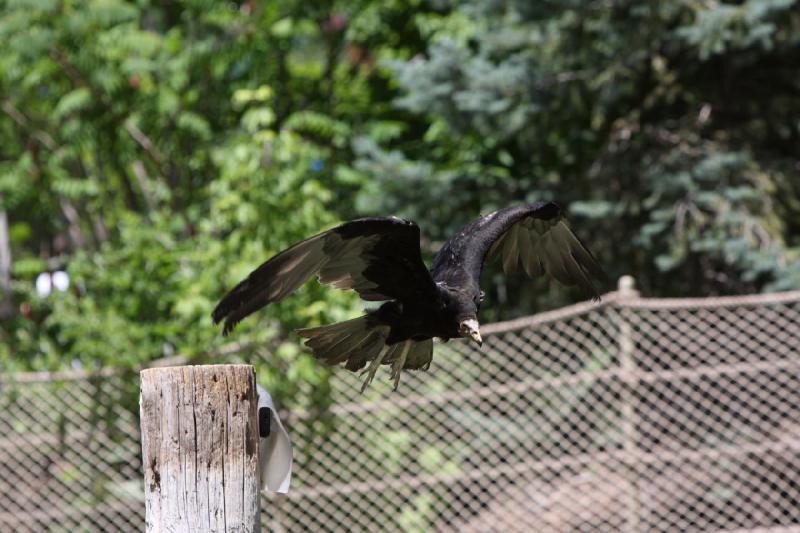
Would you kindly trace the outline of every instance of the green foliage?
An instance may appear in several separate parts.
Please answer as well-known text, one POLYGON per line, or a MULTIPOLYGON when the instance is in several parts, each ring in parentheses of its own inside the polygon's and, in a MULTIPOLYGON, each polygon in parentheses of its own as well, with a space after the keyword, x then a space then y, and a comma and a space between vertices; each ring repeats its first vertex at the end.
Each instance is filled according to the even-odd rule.
MULTIPOLYGON (((513 203, 551 198, 567 206, 575 227, 614 276, 632 272, 649 295, 696 295, 796 288, 800 282, 800 180, 796 179, 800 115, 792 66, 798 62, 800 15, 793 0, 752 0, 734 3, 528 3, 513 1, 358 2, 170 3, 83 0, 70 2, 7 2, 0 18, 2 113, 0 117, 0 208, 8 213, 13 311, 0 328, 0 361, 15 369, 140 365, 169 354, 199 355, 234 341, 242 343, 241 358, 267 353, 270 364, 261 372, 281 396, 295 396, 300 382, 324 383, 328 372, 306 358, 290 329, 353 316, 361 305, 350 295, 310 284, 292 298, 243 323, 231 339, 220 338, 208 312, 224 291, 271 254, 340 220, 366 214, 393 214, 415 218, 423 228, 425 255, 430 258, 442 240, 474 215, 513 203), (34 294, 33 281, 40 272, 64 268, 71 274, 71 290, 41 299, 34 294)), ((486 272, 486 319, 510 317, 581 297, 554 284, 500 275, 495 265, 486 272)))
MULTIPOLYGON (((381 53, 376 34, 412 45, 419 41, 410 23, 372 29, 359 17, 374 18, 377 5, 327 2, 313 6, 291 0, 257 6, 250 3, 135 4, 107 1, 10 3, 0 17, 0 86, 4 95, 0 129, 0 207, 10 218, 14 312, 0 329, 0 364, 11 369, 58 369, 66 367, 137 366, 171 354, 202 355, 236 341, 238 358, 269 361, 258 373, 279 400, 297 396, 299 383, 317 384, 323 392, 303 401, 323 401, 328 371, 303 354, 290 329, 347 318, 361 310, 354 296, 310 284, 297 295, 242 324, 230 339, 222 338, 209 313, 220 296, 268 256, 355 213, 353 195, 368 178, 351 167, 350 138, 393 114, 387 77, 375 71, 372 55, 381 53), (64 269, 70 274, 71 290, 39 298, 32 284, 39 272, 64 269)), ((403 3, 380 7, 380 12, 394 17, 408 9, 403 3)), ((411 50, 397 45, 391 55, 405 57, 411 50)))

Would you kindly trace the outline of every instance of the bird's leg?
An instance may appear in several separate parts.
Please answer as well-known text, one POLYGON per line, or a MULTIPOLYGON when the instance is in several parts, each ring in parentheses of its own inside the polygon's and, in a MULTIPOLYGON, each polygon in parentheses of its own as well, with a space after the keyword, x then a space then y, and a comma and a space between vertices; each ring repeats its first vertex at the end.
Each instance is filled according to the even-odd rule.
POLYGON ((381 350, 371 362, 369 366, 362 374, 367 374, 367 376, 361 387, 361 394, 365 391, 367 387, 372 381, 377 370, 385 358, 392 350, 390 346, 384 346, 381 350))
POLYGON ((405 341, 400 354, 392 363, 391 372, 391 377, 394 381, 394 386, 393 390, 397 390, 399 385, 400 377, 407 358, 407 356, 411 348, 413 341, 408 340, 405 341))

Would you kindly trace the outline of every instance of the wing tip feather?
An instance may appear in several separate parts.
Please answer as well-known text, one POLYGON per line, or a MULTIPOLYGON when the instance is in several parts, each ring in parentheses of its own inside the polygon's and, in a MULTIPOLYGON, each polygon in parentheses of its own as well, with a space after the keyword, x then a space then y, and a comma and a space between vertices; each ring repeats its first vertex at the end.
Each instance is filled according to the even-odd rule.
POLYGON ((562 210, 555 202, 546 201, 530 205, 532 218, 527 220, 541 220, 548 221, 543 228, 537 230, 535 226, 525 226, 525 230, 517 227, 518 221, 502 234, 491 246, 491 250, 498 251, 502 248, 503 260, 503 270, 508 274, 516 270, 512 267, 521 261, 525 272, 532 277, 548 275, 566 286, 577 286, 594 300, 599 301, 601 296, 594 282, 606 284, 609 278, 594 256, 573 232, 562 215, 562 210), (531 239, 529 242, 520 243, 503 241, 517 241, 519 237, 531 239), (533 231, 539 232, 536 239, 532 240, 533 231))

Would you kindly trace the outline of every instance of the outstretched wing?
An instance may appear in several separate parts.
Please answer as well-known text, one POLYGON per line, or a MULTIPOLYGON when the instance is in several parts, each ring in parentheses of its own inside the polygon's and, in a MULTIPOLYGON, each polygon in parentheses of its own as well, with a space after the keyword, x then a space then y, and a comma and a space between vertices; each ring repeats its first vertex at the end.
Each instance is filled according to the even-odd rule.
POLYGON ((506 208, 479 218, 469 223, 441 249, 434 260, 432 271, 434 279, 456 286, 466 283, 477 285, 484 262, 496 256, 501 256, 504 272, 511 273, 522 267, 531 277, 547 274, 567 285, 578 285, 587 292, 597 297, 598 293, 592 282, 592 277, 602 280, 606 278, 605 273, 592 255, 573 233, 563 219, 560 208, 553 202, 539 202, 532 204, 506 208))
POLYGON ((342 289, 355 289, 364 300, 373 301, 397 300, 404 301, 431 297, 435 292, 433 281, 422 260, 419 244, 420 230, 414 222, 392 217, 388 218, 367 218, 351 221, 305 240, 278 254, 260 266, 226 295, 211 313, 214 323, 225 321, 223 333, 227 334, 242 319, 265 306, 290 294, 312 276, 316 275, 320 282, 342 289))

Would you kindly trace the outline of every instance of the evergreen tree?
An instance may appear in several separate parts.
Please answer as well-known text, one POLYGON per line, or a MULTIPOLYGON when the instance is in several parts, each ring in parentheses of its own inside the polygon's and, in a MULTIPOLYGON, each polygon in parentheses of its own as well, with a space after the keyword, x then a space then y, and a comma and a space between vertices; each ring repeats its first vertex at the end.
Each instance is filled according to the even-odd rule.
MULTIPOLYGON (((443 13, 420 17, 429 44, 425 55, 386 63, 395 73, 403 94, 396 104, 425 118, 428 127, 415 139, 402 138, 381 143, 367 137, 355 141, 360 169, 382 181, 369 198, 381 200, 377 210, 399 210, 438 230, 437 240, 474 215, 513 203, 545 198, 567 205, 575 227, 614 275, 633 273, 648 295, 707 295, 793 288, 800 284, 800 183, 798 165, 800 103, 793 66, 800 60, 800 11, 792 0, 699 3, 583 2, 535 3, 512 1, 442 3, 443 13)), ((488 300, 503 303, 496 316, 508 316, 565 302, 564 297, 520 279, 504 303, 502 292, 488 300)))

